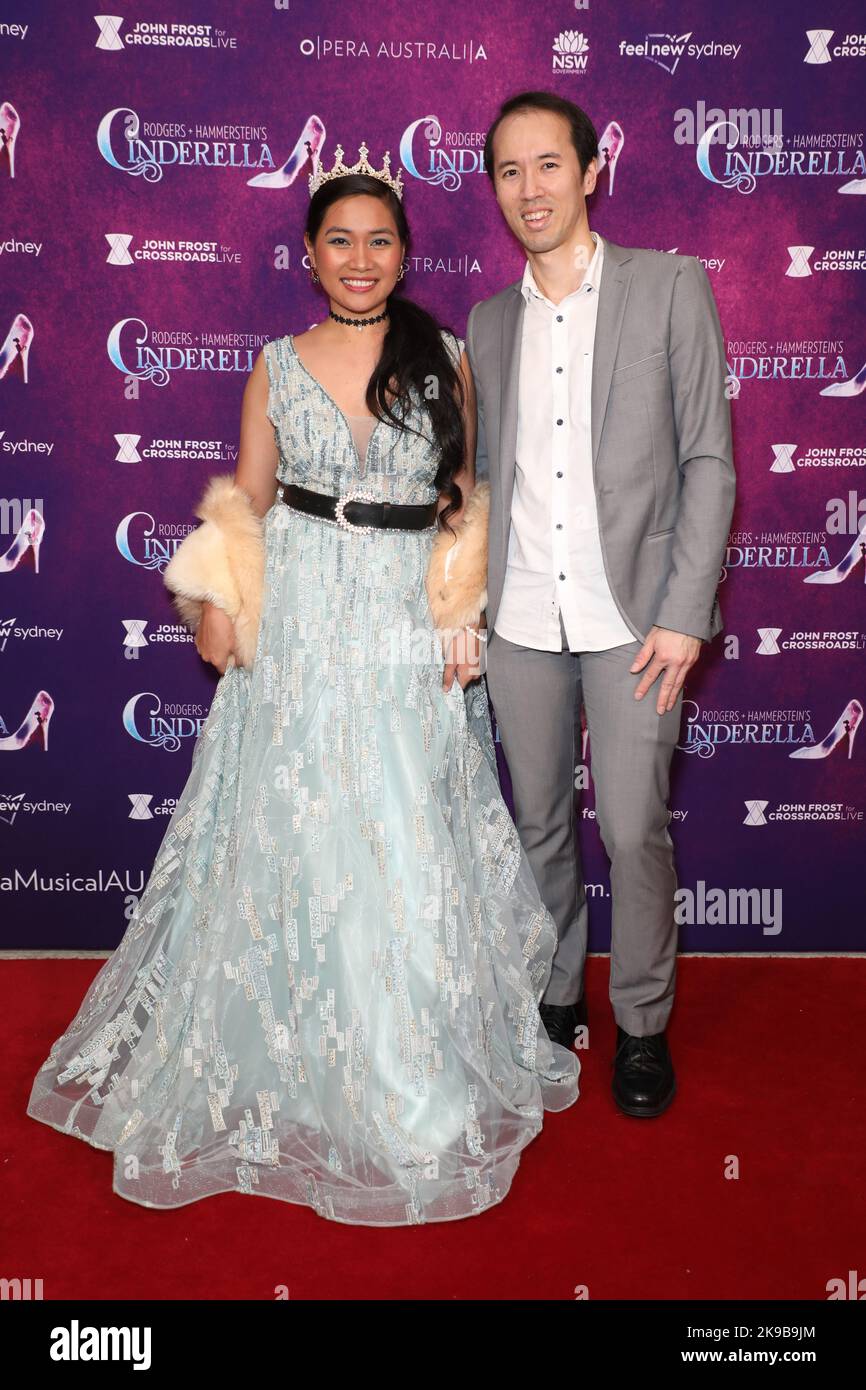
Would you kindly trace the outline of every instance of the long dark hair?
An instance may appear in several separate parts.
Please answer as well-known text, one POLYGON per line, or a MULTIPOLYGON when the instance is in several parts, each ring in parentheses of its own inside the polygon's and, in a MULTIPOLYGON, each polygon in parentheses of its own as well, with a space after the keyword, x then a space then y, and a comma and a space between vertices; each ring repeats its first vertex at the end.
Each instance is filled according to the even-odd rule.
MULTIPOLYGON (((411 391, 416 392, 428 414, 441 459, 433 485, 449 499, 438 518, 441 527, 462 507, 462 491, 454 480, 464 463, 464 426, 462 408, 465 401, 464 383, 441 338, 441 327, 428 312, 399 293, 397 285, 386 301, 389 318, 380 358, 367 386, 365 398, 368 410, 378 419, 389 419, 395 426, 420 434, 406 419, 412 404, 411 391), (431 380, 436 389, 430 394, 431 380), (388 391, 395 396, 389 403, 388 391)), ((408 251, 410 232, 401 200, 383 181, 364 174, 350 174, 322 183, 310 200, 305 229, 310 242, 315 241, 328 208, 337 200, 348 196, 367 195, 380 199, 391 210, 400 240, 408 251)))

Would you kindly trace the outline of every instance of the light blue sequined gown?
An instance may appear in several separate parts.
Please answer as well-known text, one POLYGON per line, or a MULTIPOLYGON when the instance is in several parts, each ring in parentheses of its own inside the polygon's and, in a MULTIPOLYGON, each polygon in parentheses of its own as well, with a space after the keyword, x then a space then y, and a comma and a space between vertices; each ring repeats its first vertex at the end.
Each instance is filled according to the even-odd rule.
MULTIPOLYGON (((290 510, 279 498, 265 517, 266 566, 262 620, 253 668, 230 668, 220 680, 180 796, 135 915, 34 1081, 28 1115, 115 1153, 113 1191, 144 1206, 175 1207, 227 1190, 307 1204, 324 1218, 368 1225, 403 1225, 473 1216, 506 1197, 524 1148, 541 1130, 544 1110, 561 1110, 578 1099, 578 1055, 549 1040, 537 1013, 555 947, 555 926, 541 901, 500 790, 483 683, 442 692, 442 655, 433 631, 423 578, 435 530, 357 532, 290 510)), ((425 427, 425 439, 382 422, 373 429, 362 466, 347 419, 301 362, 290 334, 265 345, 270 384, 268 410, 279 444, 278 478, 332 494, 359 489, 402 503, 430 503, 437 460, 427 415, 414 403, 412 421, 425 427)))

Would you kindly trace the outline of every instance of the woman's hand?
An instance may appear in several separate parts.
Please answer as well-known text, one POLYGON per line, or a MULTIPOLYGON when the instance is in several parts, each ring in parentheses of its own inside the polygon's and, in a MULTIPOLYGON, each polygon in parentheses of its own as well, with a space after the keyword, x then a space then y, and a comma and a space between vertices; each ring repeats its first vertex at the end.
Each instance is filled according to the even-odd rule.
POLYGON ((234 655, 235 645, 234 626, 231 619, 225 611, 209 601, 204 601, 202 608, 202 615, 195 637, 195 645, 203 660, 214 665, 221 675, 225 673, 229 657, 234 655))
POLYGON ((486 615, 482 614, 481 618, 474 631, 482 635, 477 637, 474 632, 467 628, 457 633, 452 641, 443 675, 443 688, 446 693, 450 690, 455 674, 462 689, 481 675, 486 668, 486 615))

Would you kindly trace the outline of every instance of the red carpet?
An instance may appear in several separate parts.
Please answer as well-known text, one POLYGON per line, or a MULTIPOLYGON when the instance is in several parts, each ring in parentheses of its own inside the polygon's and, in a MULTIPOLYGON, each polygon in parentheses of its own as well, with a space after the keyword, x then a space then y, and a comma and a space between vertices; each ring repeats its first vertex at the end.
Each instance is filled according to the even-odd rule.
POLYGON ((677 1002, 669 1032, 680 1092, 666 1115, 646 1122, 621 1116, 609 1093, 615 1029, 607 997, 608 960, 591 958, 586 975, 593 1047, 583 1055, 582 1098, 568 1111, 547 1117, 544 1131, 526 1150, 509 1196, 496 1208, 462 1221, 405 1229, 347 1227, 325 1221, 309 1209, 231 1192, 171 1212, 142 1209, 111 1193, 112 1156, 27 1118, 25 1108, 34 1073, 72 1017, 101 960, 0 961, 3 1169, 0 1277, 42 1278, 45 1298, 272 1299, 276 1285, 287 1285, 290 1299, 573 1299, 575 1286, 586 1285, 591 1299, 826 1299, 826 1281, 855 1269, 866 1277, 866 1129, 862 1045, 866 1015, 866 959, 680 959, 677 1002), (724 1179, 730 1155, 739 1159, 739 1180, 724 1179))

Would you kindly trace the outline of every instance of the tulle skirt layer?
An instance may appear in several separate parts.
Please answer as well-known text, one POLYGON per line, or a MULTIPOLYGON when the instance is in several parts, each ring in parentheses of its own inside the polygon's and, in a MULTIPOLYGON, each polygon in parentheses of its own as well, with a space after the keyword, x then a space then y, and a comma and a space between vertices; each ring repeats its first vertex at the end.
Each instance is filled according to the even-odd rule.
POLYGON ((483 684, 442 692, 442 663, 423 586, 430 534, 355 535, 277 505, 268 515, 265 603, 255 664, 250 671, 230 668, 220 680, 184 787, 129 927, 34 1080, 28 1114, 114 1154, 114 1191, 145 1206, 171 1208, 229 1190, 305 1204, 328 1219, 368 1225, 404 1225, 476 1215, 506 1196, 524 1149, 542 1128, 544 1111, 563 1110, 578 1098, 579 1058, 547 1037, 538 1010, 557 939, 499 789, 493 740, 483 684))

